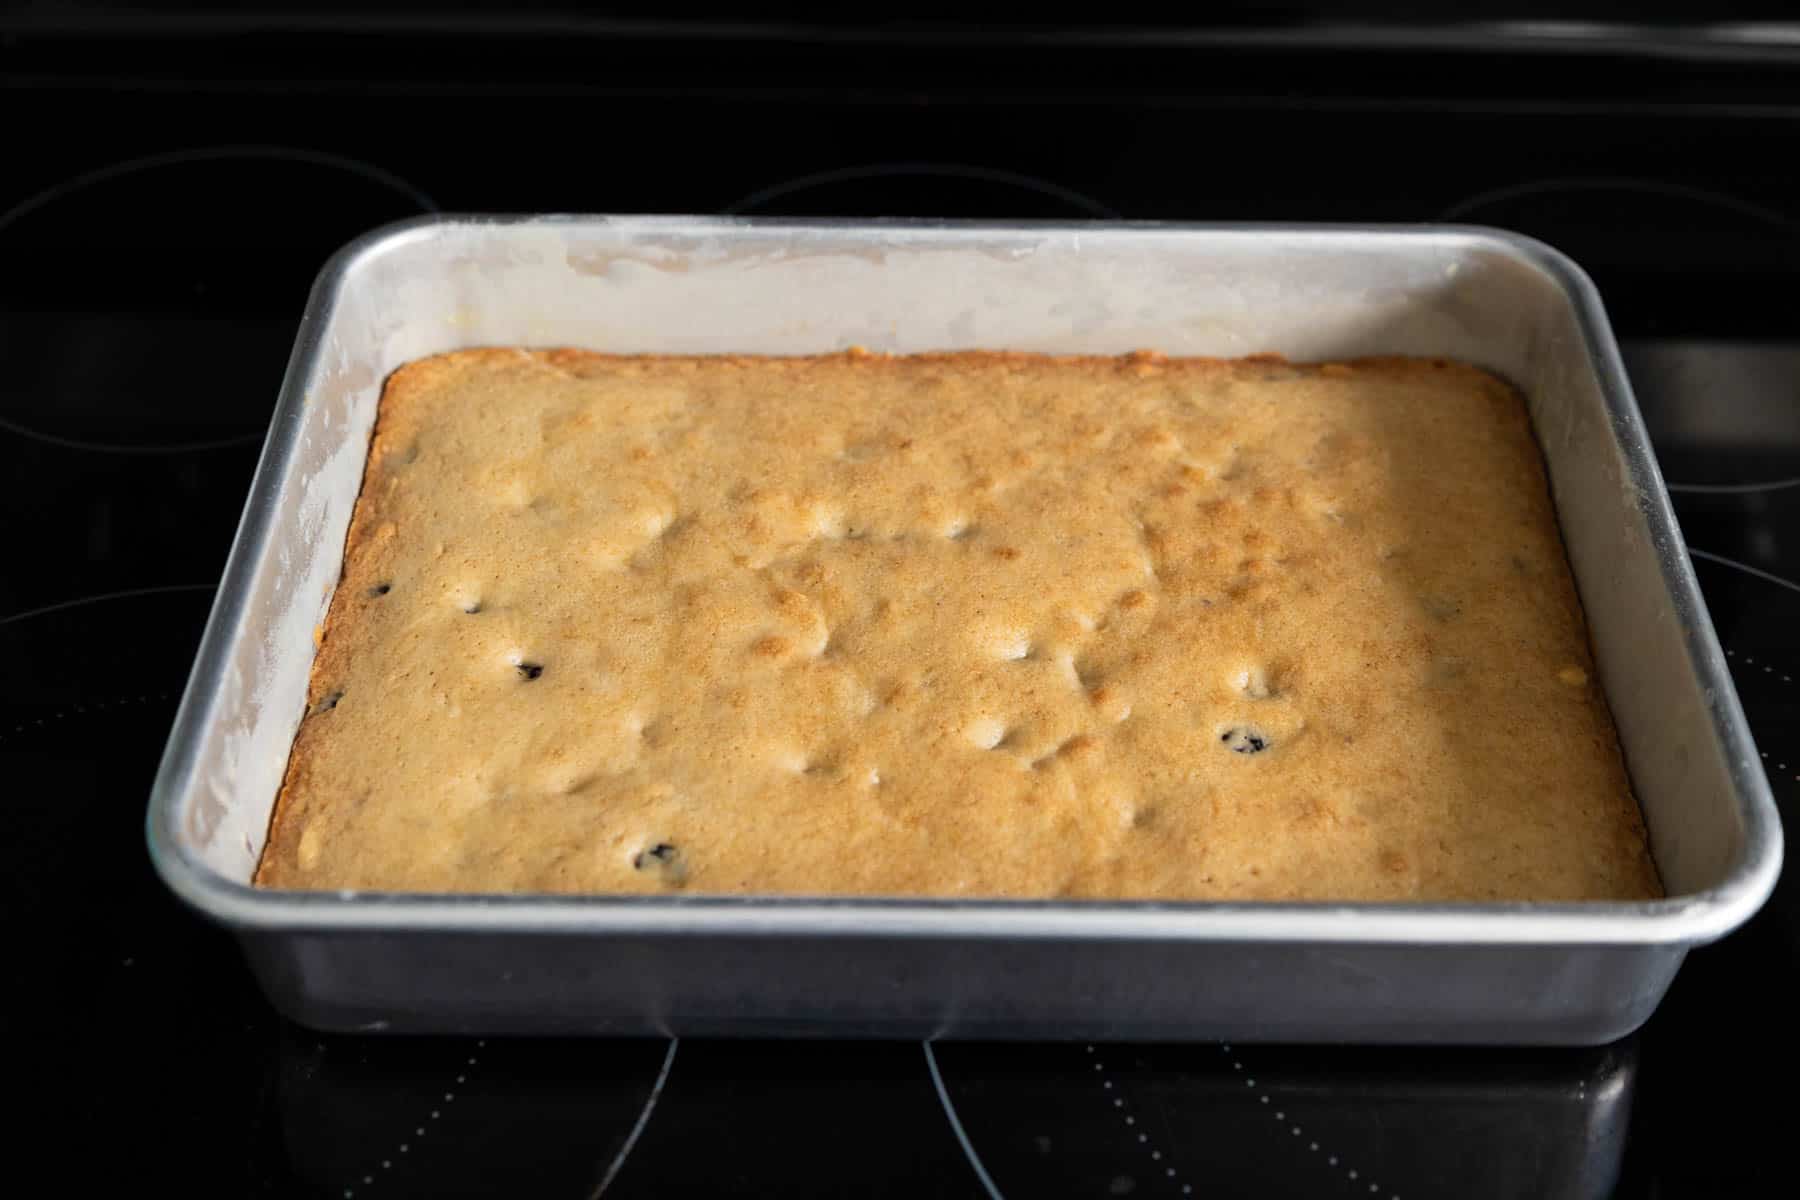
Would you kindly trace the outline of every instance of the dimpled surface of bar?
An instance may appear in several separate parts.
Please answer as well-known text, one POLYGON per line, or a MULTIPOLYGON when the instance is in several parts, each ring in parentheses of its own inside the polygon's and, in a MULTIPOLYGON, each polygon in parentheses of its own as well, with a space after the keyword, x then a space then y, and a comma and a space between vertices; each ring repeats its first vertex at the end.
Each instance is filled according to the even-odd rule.
POLYGON ((1390 359, 1300 366, 1273 359, 1066 358, 1004 353, 681 358, 490 348, 410 363, 388 381, 336 592, 257 881, 261 886, 434 892, 787 893, 993 897, 1400 900, 1641 898, 1658 894, 1522 399, 1499 379, 1455 362, 1390 359))

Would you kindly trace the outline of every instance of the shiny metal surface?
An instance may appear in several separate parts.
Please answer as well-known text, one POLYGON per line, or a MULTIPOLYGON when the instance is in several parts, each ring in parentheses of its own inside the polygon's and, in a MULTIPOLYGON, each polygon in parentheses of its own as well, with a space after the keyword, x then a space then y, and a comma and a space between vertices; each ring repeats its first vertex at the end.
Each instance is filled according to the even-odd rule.
POLYGON ((237 931, 270 998, 300 1022, 331 1029, 1542 1043, 1600 1043, 1624 1034, 1650 1015, 1690 946, 1727 934, 1763 903, 1779 870, 1782 833, 1598 298, 1582 273, 1547 246, 1474 228, 850 223, 592 217, 505 221, 435 217, 375 232, 335 257, 315 288, 231 559, 150 803, 149 842, 158 871, 184 900, 237 931), (1462 357, 1506 374, 1526 391, 1623 746, 1670 898, 1652 903, 1461 905, 1199 904, 733 898, 461 897, 272 893, 247 886, 304 696, 314 628, 335 584, 381 380, 404 360, 465 345, 579 345, 620 351, 801 353, 855 344, 894 350, 959 347, 1226 354, 1273 350, 1298 358, 1401 352, 1462 357))

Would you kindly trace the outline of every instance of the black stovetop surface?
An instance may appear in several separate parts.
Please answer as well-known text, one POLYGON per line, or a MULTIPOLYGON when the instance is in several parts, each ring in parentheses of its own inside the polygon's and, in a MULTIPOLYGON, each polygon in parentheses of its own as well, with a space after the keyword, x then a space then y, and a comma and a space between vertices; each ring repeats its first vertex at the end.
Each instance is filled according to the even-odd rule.
POLYGON ((1779 47, 1734 54, 1387 45, 1030 41, 681 35, 664 28, 335 34, 322 22, 290 40, 252 29, 78 27, 0 23, 0 79, 10 131, 0 196, 0 888, 11 963, 2 1015, 14 1111, 6 1172, 77 1195, 166 1184, 188 1195, 353 1197, 786 1195, 1468 1197, 1749 1195, 1794 1187, 1783 1091, 1797 1063, 1791 980, 1800 957, 1800 904, 1790 881, 1740 933, 1692 955, 1659 1012, 1640 1033, 1608 1048, 1545 1051, 1183 1045, 557 1041, 322 1037, 282 1021, 261 998, 229 939, 188 914, 151 875, 141 835, 146 795, 233 530, 311 276, 335 246, 383 221, 426 210, 744 212, 792 214, 1482 222, 1518 228, 1563 247, 1595 275, 1613 315, 1713 614, 1785 814, 1800 791, 1800 308, 1800 68, 1779 47))

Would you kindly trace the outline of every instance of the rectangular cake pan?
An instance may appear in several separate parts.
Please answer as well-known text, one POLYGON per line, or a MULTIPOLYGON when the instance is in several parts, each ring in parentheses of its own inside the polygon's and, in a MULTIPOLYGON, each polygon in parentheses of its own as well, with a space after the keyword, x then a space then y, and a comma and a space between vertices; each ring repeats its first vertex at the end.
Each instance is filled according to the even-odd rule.
POLYGON ((185 901, 235 931, 272 1002, 302 1024, 334 1030, 1014 1037, 1595 1044, 1630 1032, 1654 1010, 1687 951, 1743 923, 1770 893, 1782 858, 1778 817, 1597 296, 1583 273, 1559 253, 1526 238, 1480 228, 796 222, 640 217, 438 218, 377 230, 330 261, 314 289, 231 556, 151 798, 147 831, 156 868, 185 901), (1669 899, 1636 903, 1453 905, 1030 902, 778 897, 499 897, 265 892, 249 886, 302 707, 319 624, 335 587, 383 379, 406 360, 480 345, 575 346, 616 352, 808 354, 856 345, 892 351, 969 348, 1232 356, 1273 350, 1299 360, 1391 353, 1454 356, 1500 372, 1525 390, 1625 753, 1669 899))

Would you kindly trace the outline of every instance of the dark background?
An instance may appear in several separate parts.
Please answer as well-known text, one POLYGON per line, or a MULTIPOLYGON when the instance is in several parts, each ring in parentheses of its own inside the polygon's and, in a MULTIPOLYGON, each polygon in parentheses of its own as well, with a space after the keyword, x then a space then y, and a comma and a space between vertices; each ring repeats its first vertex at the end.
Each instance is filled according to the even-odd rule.
POLYGON ((322 1038, 282 1022, 261 1000, 228 939, 187 915, 150 874, 140 832, 147 789, 226 552, 309 284, 331 250, 376 224, 422 211, 584 211, 1228 220, 1472 221, 1535 233, 1570 253, 1600 282, 1783 812, 1795 811, 1800 553, 1800 313, 1800 38, 1775 5, 1587 5, 1544 15, 1509 5, 1228 5, 1178 29, 1126 4, 1077 27, 975 15, 678 6, 38 4, 0 9, 0 564, 0 911, 13 965, 0 1013, 17 1106, 7 1172, 78 1194, 161 1185, 221 1196, 591 1195, 1700 1196, 1786 1192, 1795 1187, 1781 1087, 1793 1077, 1796 914, 1791 884, 1740 934, 1694 954, 1650 1025, 1617 1046, 1575 1051, 1145 1046, 880 1044, 322 1038))

